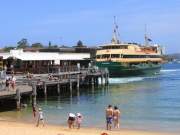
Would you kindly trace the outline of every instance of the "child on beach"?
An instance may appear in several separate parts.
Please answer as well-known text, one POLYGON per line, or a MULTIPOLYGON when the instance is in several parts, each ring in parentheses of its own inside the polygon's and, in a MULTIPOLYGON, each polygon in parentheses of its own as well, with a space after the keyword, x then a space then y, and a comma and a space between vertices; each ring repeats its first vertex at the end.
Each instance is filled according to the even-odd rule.
POLYGON ((43 125, 43 128, 45 124, 44 123, 44 117, 43 112, 41 108, 39 108, 38 114, 38 118, 36 126, 38 127, 39 125, 40 120, 41 121, 43 125))
POLYGON ((34 118, 36 117, 36 107, 33 103, 32 105, 32 110, 34 118))
POLYGON ((80 129, 83 117, 82 116, 80 113, 77 113, 76 118, 76 124, 78 129, 80 129))

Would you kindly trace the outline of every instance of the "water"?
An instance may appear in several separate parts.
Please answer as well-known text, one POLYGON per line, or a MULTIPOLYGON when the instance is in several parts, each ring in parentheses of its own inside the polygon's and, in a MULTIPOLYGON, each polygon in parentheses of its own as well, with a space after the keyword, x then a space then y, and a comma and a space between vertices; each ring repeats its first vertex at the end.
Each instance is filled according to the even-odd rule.
MULTIPOLYGON (((111 78, 109 87, 101 87, 93 89, 81 89, 78 94, 76 91, 71 98, 69 95, 62 96, 60 97, 56 96, 47 98, 47 100, 42 99, 37 102, 43 108, 47 122, 53 124, 66 125, 67 114, 70 112, 74 112, 75 113, 80 112, 84 115, 84 119, 83 126, 105 128, 105 120, 104 111, 105 107, 109 104, 116 105, 120 108, 121 112, 121 127, 123 128, 157 131, 180 132, 180 70, 180 64, 167 64, 162 67, 161 73, 156 75, 148 77, 149 76, 143 77, 111 78)), ((0 117, 13 120, 33 122, 32 116, 31 107, 29 107, 20 112, 13 111, 5 112, 0 112, 0 117)))

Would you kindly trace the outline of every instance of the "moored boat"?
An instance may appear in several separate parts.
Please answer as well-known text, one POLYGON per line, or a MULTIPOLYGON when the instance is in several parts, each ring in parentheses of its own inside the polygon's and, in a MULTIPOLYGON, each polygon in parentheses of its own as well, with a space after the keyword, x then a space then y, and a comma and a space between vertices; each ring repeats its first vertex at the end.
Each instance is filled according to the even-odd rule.
POLYGON ((150 40, 145 34, 145 45, 141 45, 136 43, 124 43, 119 41, 118 38, 117 34, 118 28, 116 24, 115 25, 114 31, 113 33, 113 37, 111 41, 111 43, 103 45, 100 46, 96 53, 96 65, 100 68, 107 68, 109 71, 111 77, 131 76, 138 75, 150 74, 154 74, 160 71, 161 67, 162 59, 162 49, 163 48, 158 45, 149 45, 150 40))

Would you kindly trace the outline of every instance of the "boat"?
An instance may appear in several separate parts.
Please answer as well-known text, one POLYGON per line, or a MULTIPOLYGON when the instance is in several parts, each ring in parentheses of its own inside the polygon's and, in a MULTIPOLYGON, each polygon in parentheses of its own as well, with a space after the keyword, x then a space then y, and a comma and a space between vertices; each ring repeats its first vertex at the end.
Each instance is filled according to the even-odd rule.
POLYGON ((100 68, 104 68, 108 69, 110 77, 115 77, 132 76, 143 75, 152 74, 152 75, 159 72, 163 61, 162 57, 163 53, 163 51, 162 47, 156 44, 155 45, 151 45, 148 43, 152 40, 147 37, 147 34, 145 34, 145 44, 143 45, 135 43, 130 43, 120 42, 118 36, 118 27, 116 23, 113 32, 113 37, 110 43, 102 45, 100 45, 96 52, 96 56, 95 61, 97 67, 100 68))

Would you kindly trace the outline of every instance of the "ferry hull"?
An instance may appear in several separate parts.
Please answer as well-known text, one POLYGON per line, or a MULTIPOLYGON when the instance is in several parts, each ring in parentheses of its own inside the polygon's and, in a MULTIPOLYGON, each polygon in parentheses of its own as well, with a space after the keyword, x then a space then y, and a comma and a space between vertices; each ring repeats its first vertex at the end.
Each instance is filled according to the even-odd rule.
POLYGON ((145 65, 140 64, 135 67, 131 66, 130 68, 130 66, 126 66, 121 63, 117 62, 96 62, 96 65, 100 68, 107 68, 109 72, 110 77, 119 77, 130 76, 147 75, 151 75, 155 74, 159 72, 161 68, 161 64, 143 64, 145 65))

